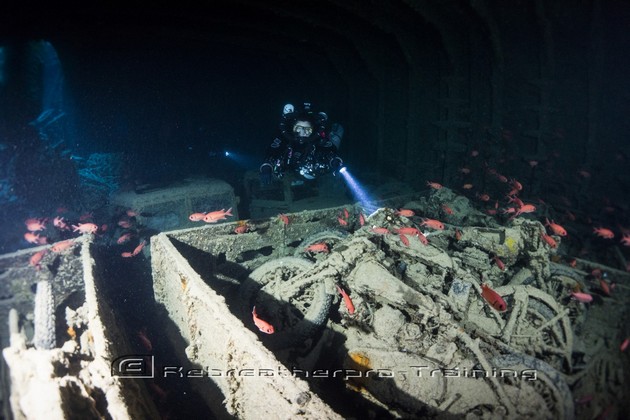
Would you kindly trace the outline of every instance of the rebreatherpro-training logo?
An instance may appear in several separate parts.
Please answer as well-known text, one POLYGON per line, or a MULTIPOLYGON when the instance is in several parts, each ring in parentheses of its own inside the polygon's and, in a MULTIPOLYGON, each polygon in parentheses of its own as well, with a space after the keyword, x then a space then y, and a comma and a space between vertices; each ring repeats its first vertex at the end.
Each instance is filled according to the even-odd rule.
POLYGON ((173 364, 165 364, 156 369, 154 355, 126 355, 118 358, 111 363, 111 375, 123 378, 148 378, 163 377, 190 378, 235 377, 288 377, 311 378, 339 378, 346 380, 357 378, 393 378, 399 375, 408 379, 412 377, 425 378, 475 378, 479 379, 491 377, 498 378, 512 378, 530 381, 538 380, 537 370, 531 369, 517 370, 513 369, 495 368, 490 370, 462 368, 458 367, 448 368, 432 368, 428 366, 419 365, 398 369, 323 369, 305 370, 294 367, 290 368, 280 365, 273 368, 255 368, 223 369, 206 367, 202 368, 188 368, 173 364))
POLYGON ((155 378, 155 370, 154 355, 126 355, 116 358, 111 364, 111 375, 114 376, 124 378, 155 378))

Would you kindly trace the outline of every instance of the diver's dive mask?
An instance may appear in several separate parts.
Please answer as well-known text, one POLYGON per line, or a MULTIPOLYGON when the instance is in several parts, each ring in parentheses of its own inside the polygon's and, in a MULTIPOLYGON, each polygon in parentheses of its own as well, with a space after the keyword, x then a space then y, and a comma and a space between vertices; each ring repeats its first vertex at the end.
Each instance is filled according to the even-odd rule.
POLYGON ((313 132, 313 129, 311 123, 307 121, 297 121, 293 128, 293 132, 294 132, 298 140, 302 141, 311 136, 313 132))

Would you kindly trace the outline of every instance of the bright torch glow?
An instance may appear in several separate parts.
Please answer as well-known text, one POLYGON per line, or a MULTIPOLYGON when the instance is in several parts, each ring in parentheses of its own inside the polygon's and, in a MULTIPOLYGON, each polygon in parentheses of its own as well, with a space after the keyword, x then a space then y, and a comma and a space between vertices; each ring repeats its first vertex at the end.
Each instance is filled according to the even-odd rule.
POLYGON ((341 174, 352 192, 353 196, 360 204, 368 215, 374 212, 378 208, 375 203, 373 198, 370 196, 366 190, 347 169, 346 167, 342 167, 339 171, 339 174, 341 174))
POLYGON ((239 165, 239 166, 251 168, 256 167, 259 163, 259 157, 254 155, 246 154, 242 153, 238 153, 232 150, 223 150, 223 156, 239 165))

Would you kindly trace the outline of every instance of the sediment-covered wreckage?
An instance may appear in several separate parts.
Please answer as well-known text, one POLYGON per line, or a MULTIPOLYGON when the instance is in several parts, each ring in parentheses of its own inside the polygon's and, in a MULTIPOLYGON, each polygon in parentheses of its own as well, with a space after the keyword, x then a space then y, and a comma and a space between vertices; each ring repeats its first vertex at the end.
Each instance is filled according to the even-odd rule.
MULTIPOLYGON (((339 418, 358 413, 397 417, 465 415, 471 418, 590 418, 606 411, 614 400, 628 398, 624 375, 628 362, 618 348, 619 323, 627 321, 626 309, 614 301, 627 297, 628 290, 620 286, 615 297, 598 296, 590 305, 571 299, 572 291, 589 289, 585 272, 552 262, 540 222, 518 218, 506 227, 472 208, 466 199, 444 188, 425 198, 412 198, 380 208, 368 216, 360 206, 306 211, 279 218, 247 221, 243 234, 233 233, 244 221, 155 234, 151 239, 150 253, 152 285, 159 316, 150 322, 164 326, 160 339, 173 349, 167 361, 147 347, 140 353, 134 345, 137 332, 126 327, 106 293, 108 277, 96 245, 88 235, 62 253, 45 255, 37 271, 27 263, 38 248, 1 256, 2 294, 4 408, 6 417, 154 418, 164 413, 175 415, 167 406, 174 393, 165 381, 172 377, 185 381, 213 417, 339 418), (437 216, 444 202, 454 211, 443 230, 426 229, 418 216, 404 217, 395 208, 408 208, 425 217, 437 216), (501 312, 483 295, 482 284, 499 293, 507 307, 501 312), (401 227, 419 227, 429 242, 425 245, 417 235, 397 233, 401 227), (255 306, 257 318, 273 326, 273 335, 261 331, 251 315, 255 306)), ((610 276, 625 276, 612 269, 610 276)))

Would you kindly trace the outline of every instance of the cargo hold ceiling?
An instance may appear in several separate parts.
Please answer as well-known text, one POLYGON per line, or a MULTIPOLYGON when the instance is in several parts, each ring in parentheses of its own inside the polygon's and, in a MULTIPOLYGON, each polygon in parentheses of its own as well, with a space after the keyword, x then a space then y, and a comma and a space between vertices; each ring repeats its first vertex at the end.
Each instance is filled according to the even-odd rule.
MULTIPOLYGON (((81 81, 87 78, 100 79, 105 85, 112 76, 127 79, 109 83, 111 89, 117 86, 129 86, 137 90, 135 97, 142 98, 143 84, 157 86, 166 84, 156 79, 158 70, 168 71, 179 59, 190 67, 182 71, 173 69, 171 73, 189 74, 182 82, 173 77, 172 82, 199 109, 195 96, 200 90, 200 78, 223 80, 223 87, 216 87, 205 93, 206 97, 219 97, 228 102, 222 108, 245 108, 237 111, 252 117, 251 126, 273 130, 273 124, 266 126, 267 122, 276 121, 278 109, 266 113, 259 108, 279 107, 286 101, 310 100, 345 123, 355 135, 351 137, 373 146, 385 130, 397 136, 406 136, 407 106, 412 64, 427 61, 446 62, 438 34, 413 7, 403 2, 389 2, 385 5, 343 1, 240 1, 212 2, 212 6, 179 6, 115 7, 93 4, 59 10, 47 5, 47 9, 20 13, 20 21, 8 22, 12 35, 47 39, 57 48, 69 80, 82 92, 96 92, 100 88, 81 81), (144 60, 152 65, 148 71, 133 63, 144 60), (386 118, 394 128, 395 134, 382 124, 386 118), (97 68, 98 63, 112 63, 112 68, 97 68), (230 103, 228 97, 240 98, 240 104, 230 103), (184 86, 188 82, 195 87, 184 86)), ((98 107, 107 104, 108 92, 101 92, 98 107)), ((152 98, 144 101, 152 103, 165 98, 152 98)), ((91 105, 87 102, 81 108, 87 112, 91 105)), ((207 109, 208 115, 219 111, 207 109)))
MULTIPOLYGON (((402 178, 448 177, 456 173, 456 167, 445 162, 439 170, 431 163, 448 155, 454 159, 490 140, 492 145, 506 137, 515 139, 504 153, 516 153, 532 159, 544 159, 558 145, 557 136, 578 139, 579 148, 587 161, 598 154, 596 135, 612 139, 621 135, 604 123, 624 107, 616 106, 610 115, 596 105, 604 99, 612 103, 626 101, 604 74, 624 68, 628 58, 617 52, 629 45, 622 23, 630 17, 624 2, 595 0, 577 5, 570 1, 422 0, 362 1, 354 0, 292 1, 232 0, 193 6, 180 4, 117 7, 98 2, 60 9, 54 5, 8 12, 3 9, 0 36, 47 39, 55 45, 76 91, 97 96, 99 101, 81 103, 83 112, 117 112, 129 102, 125 113, 132 120, 146 120, 144 112, 164 118, 186 114, 190 126, 212 117, 234 139, 274 132, 282 103, 309 99, 348 127, 343 153, 347 160, 402 178), (118 89, 124 92, 134 91, 121 101, 108 91, 118 89), (242 124, 227 126, 232 116, 246 116, 242 124), (172 84, 171 91, 159 90, 172 84), (426 157, 417 164, 416 156, 426 157), (367 156, 361 150, 375 151, 367 156)), ((139 129, 132 138, 150 137, 139 129)))

